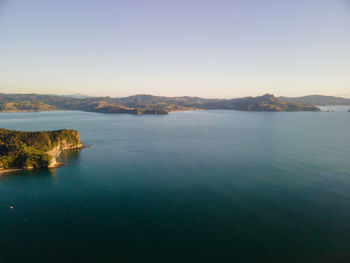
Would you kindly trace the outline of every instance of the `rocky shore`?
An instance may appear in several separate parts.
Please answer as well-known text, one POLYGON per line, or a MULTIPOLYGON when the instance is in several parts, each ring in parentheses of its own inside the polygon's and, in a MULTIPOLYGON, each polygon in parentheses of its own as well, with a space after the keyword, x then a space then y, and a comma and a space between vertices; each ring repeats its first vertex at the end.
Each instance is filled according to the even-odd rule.
POLYGON ((58 166, 56 158, 62 151, 85 148, 81 142, 79 134, 76 130, 40 131, 42 132, 28 132, 0 129, 0 173, 8 172, 13 169, 25 169, 48 168, 54 168, 58 166))

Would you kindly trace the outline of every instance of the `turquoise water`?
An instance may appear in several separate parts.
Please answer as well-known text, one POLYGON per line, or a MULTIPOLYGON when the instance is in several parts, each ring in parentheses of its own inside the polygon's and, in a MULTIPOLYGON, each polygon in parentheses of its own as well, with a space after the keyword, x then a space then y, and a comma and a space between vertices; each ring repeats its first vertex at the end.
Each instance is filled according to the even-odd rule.
POLYGON ((267 113, 261 112, 209 111, 177 112, 166 116, 148 116, 114 115, 80 112, 52 112, 0 114, 0 127, 25 130, 78 129, 84 144, 90 146, 80 152, 68 152, 60 158, 67 163, 54 171, 42 170, 22 171, 0 176, 0 262, 291 262, 350 262, 350 114, 345 109, 332 112, 267 113))

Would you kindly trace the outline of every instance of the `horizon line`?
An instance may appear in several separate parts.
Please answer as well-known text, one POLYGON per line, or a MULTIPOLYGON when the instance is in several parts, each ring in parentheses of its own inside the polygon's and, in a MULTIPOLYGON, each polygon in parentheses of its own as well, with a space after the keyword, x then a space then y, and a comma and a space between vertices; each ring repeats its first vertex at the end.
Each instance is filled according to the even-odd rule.
MULTIPOLYGON (((264 93, 261 95, 250 95, 234 97, 210 97, 212 98, 197 96, 184 95, 180 96, 172 96, 156 95, 144 93, 139 93, 131 95, 124 96, 96 95, 92 95, 81 93, 64 94, 44 93, 35 93, 20 92, 12 93, 0 92, 0 94, 13 95, 37 95, 58 96, 69 97, 76 96, 80 96, 88 98, 88 97, 93 98, 102 98, 106 97, 113 98, 123 98, 137 96, 149 96, 158 97, 177 98, 181 98, 188 97, 192 98, 213 99, 234 99, 250 97, 260 97, 266 95, 271 95, 277 98, 279 97, 292 98, 296 98, 314 96, 335 97, 337 98, 350 99, 350 95, 348 96, 327 95, 317 94, 311 94, 299 96, 285 96, 281 95, 277 96, 271 93, 264 93)), ((84 98, 79 98, 82 99, 84 98)))

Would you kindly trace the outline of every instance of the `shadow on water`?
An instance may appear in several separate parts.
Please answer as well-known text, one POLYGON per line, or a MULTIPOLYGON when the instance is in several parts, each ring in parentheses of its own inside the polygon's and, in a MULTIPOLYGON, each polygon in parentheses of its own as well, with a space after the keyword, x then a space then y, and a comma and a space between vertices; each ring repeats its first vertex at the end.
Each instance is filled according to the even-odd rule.
POLYGON ((31 177, 38 176, 42 177, 45 176, 49 176, 54 178, 56 175, 56 168, 54 169, 36 169, 30 170, 22 169, 14 171, 9 171, 11 172, 5 173, 0 175, 0 181, 7 179, 14 178, 14 177, 18 178, 23 177, 31 177))
MULTIPOLYGON (((52 177, 54 180, 57 175, 57 169, 60 169, 60 167, 57 168, 49 169, 44 168, 42 169, 27 170, 25 169, 15 169, 6 173, 0 174, 0 181, 14 177, 18 178, 23 177, 28 177, 28 176, 32 177, 36 176, 41 177, 52 177)), ((79 162, 81 150, 77 149, 78 150, 63 151, 57 158, 57 162, 61 164, 62 165, 68 165, 79 162)))
POLYGON ((65 164, 71 163, 75 163, 79 161, 80 157, 81 149, 77 149, 75 150, 63 151, 57 158, 57 162, 65 164))

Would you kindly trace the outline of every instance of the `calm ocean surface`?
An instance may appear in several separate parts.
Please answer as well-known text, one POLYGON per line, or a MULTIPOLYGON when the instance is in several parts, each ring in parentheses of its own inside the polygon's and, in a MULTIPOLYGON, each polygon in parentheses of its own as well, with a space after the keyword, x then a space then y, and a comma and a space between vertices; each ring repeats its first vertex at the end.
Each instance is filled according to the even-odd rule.
POLYGON ((350 118, 349 107, 330 107, 334 112, 310 112, 282 113, 219 111, 176 112, 166 116, 148 116, 114 115, 78 112, 0 113, 0 128, 31 130, 76 129, 80 132, 82 142, 90 147, 78 152, 69 152, 61 156, 61 160, 68 163, 53 171, 44 170, 22 171, 0 176, 0 262, 256 262, 350 262, 350 118))

